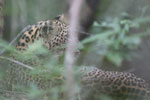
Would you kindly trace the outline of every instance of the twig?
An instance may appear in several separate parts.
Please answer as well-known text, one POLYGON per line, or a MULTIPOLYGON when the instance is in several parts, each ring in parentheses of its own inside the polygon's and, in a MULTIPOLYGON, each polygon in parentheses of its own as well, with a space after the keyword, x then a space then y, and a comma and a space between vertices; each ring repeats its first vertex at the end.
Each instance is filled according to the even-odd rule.
POLYGON ((18 94, 24 94, 25 95, 27 93, 19 91, 15 91, 3 90, 4 89, 0 90, 0 92, 7 93, 11 93, 15 94, 13 93, 18 94))
POLYGON ((6 50, 6 49, 14 44, 14 43, 21 35, 23 33, 31 26, 29 25, 26 27, 20 32, 18 34, 9 44, 7 48, 4 48, 0 53, 0 57, 6 50))
POLYGON ((30 66, 16 60, 6 57, 0 56, 0 59, 2 59, 10 61, 17 64, 22 66, 31 70, 35 69, 34 68, 30 66))
POLYGON ((76 95, 74 87, 75 87, 74 84, 73 70, 74 62, 75 51, 77 46, 78 39, 78 35, 76 31, 78 25, 79 17, 80 8, 82 3, 82 0, 68 0, 69 4, 71 1, 70 7, 71 7, 69 12, 70 16, 69 35, 67 46, 65 59, 64 64, 65 62, 65 66, 66 76, 65 74, 66 79, 67 91, 68 100, 73 100, 75 99, 75 95, 76 95))

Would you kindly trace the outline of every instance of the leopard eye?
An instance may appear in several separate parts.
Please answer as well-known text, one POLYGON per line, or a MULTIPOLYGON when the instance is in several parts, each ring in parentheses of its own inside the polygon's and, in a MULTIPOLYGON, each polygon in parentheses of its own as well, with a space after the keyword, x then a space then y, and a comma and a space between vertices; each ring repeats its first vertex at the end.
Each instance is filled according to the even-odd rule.
POLYGON ((47 32, 48 27, 46 26, 45 25, 42 29, 43 32, 47 32))

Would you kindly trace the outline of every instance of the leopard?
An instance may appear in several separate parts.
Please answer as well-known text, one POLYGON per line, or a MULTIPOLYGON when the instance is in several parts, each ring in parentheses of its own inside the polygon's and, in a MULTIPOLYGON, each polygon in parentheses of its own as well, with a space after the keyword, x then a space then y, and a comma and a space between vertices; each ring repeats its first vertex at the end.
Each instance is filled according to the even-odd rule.
MULTIPOLYGON (((43 66, 43 64, 41 64, 39 65, 39 60, 49 59, 47 58, 41 58, 41 54, 37 62, 36 60, 31 58, 31 59, 24 60, 24 58, 22 61, 22 57, 25 55, 23 53, 28 50, 28 47, 34 43, 39 40, 42 40, 42 44, 45 48, 49 50, 49 51, 56 48, 64 44, 66 44, 68 37, 68 24, 65 23, 64 18, 64 14, 62 14, 50 20, 44 21, 40 21, 35 24, 28 26, 30 27, 25 28, 25 30, 20 37, 16 45, 16 50, 15 54, 11 54, 11 58, 20 62, 22 62, 27 65, 36 67, 38 66, 43 66), (22 54, 23 54, 22 56, 20 55, 17 58, 16 54, 22 54)), ((45 78, 41 75, 37 74, 37 76, 35 75, 31 75, 31 69, 25 68, 13 62, 11 63, 10 63, 8 68, 6 72, 6 80, 3 84, 7 85, 6 86, 6 89, 13 91, 13 90, 17 91, 16 90, 14 87, 18 84, 19 85, 29 86, 30 83, 34 83, 41 89, 45 89, 49 87, 50 86, 49 84, 51 80, 52 79, 43 79, 45 78)), ((57 51, 64 50, 64 47, 62 47, 57 51)), ((44 72, 47 73, 49 73, 49 71, 44 72)), ((37 67, 39 68, 41 67, 37 67)))
POLYGON ((98 97, 99 97, 100 94, 104 94, 108 96, 109 96, 115 100, 149 100, 150 98, 150 87, 148 83, 143 79, 136 76, 135 74, 131 73, 124 72, 110 71, 105 71, 101 69, 94 67, 83 67, 81 71, 81 73, 84 73, 84 75, 81 80, 81 82, 83 85, 84 89, 87 91, 89 91, 90 88, 91 90, 88 94, 87 92, 86 99, 84 100, 97 100, 98 98, 96 99, 92 99, 98 97), (90 98, 91 97, 93 98, 90 98))
MULTIPOLYGON (((143 100, 141 99, 149 97, 150 93, 150 89, 148 83, 143 79, 136 77, 134 74, 130 73, 121 72, 113 71, 105 71, 101 69, 99 69, 95 67, 82 67, 79 74, 83 74, 81 77, 81 86, 83 87, 83 93, 87 96, 85 96, 86 100, 94 100, 93 98, 96 98, 95 100, 97 100, 97 98, 96 93, 99 97, 99 94, 105 94, 109 96, 113 97, 117 100, 122 100, 122 98, 132 97, 131 98, 131 100, 137 100, 140 98, 139 100, 143 100), (84 92, 88 92, 90 93, 84 93, 84 92)), ((36 24, 32 25, 28 28, 23 33, 18 42, 16 46, 16 49, 21 52, 24 52, 29 46, 31 44, 40 39, 42 39, 44 47, 45 47, 49 50, 50 50, 66 43, 68 39, 68 35, 69 25, 65 23, 64 19, 64 15, 60 15, 51 20, 45 21, 41 21, 36 24)), ((32 82, 37 84, 41 89, 45 89, 50 87, 49 83, 51 82, 51 79, 44 79, 39 75, 33 77, 33 76, 29 75, 28 70, 24 72, 24 68, 15 65, 15 67, 11 67, 8 71, 9 75, 7 76, 12 76, 8 82, 8 87, 9 85, 12 90, 12 83, 15 84, 22 83, 25 85, 29 85, 31 81, 32 82), (13 75, 10 74, 14 73, 13 74, 13 75)), ((84 94, 83 97, 84 99, 84 94)))

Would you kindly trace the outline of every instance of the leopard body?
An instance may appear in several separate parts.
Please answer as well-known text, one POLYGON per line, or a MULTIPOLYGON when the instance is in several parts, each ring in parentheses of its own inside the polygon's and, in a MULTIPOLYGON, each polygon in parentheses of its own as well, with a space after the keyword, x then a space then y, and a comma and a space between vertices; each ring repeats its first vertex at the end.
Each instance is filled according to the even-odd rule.
MULTIPOLYGON (((132 100, 143 100, 143 98, 149 98, 150 96, 150 89, 149 84, 145 82, 146 81, 142 79, 135 76, 134 74, 130 73, 121 72, 109 71, 104 71, 100 69, 91 67, 92 68, 84 67, 81 72, 87 72, 84 75, 83 79, 82 77, 82 82, 84 85, 84 87, 90 89, 91 87, 93 92, 94 91, 99 94, 98 95, 103 93, 104 94, 108 95, 115 98, 117 100, 121 100, 125 98, 130 98, 132 100)), ((91 91, 90 93, 92 93, 91 91)))

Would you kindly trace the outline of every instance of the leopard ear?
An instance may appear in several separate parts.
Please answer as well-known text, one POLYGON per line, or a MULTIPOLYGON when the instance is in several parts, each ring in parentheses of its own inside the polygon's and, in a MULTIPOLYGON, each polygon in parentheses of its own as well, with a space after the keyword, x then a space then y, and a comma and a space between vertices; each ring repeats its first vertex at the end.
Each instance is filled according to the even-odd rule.
POLYGON ((53 19, 55 19, 61 21, 67 24, 68 22, 67 16, 64 14, 60 14, 62 15, 59 15, 53 19))
POLYGON ((64 14, 61 14, 59 18, 60 21, 65 21, 65 17, 64 14))
POLYGON ((59 15, 56 17, 54 19, 62 21, 64 21, 64 14, 60 14, 62 15, 59 15))

